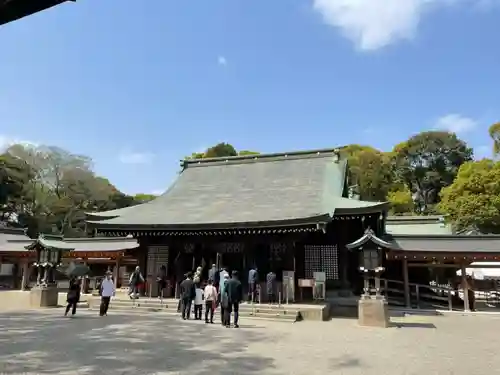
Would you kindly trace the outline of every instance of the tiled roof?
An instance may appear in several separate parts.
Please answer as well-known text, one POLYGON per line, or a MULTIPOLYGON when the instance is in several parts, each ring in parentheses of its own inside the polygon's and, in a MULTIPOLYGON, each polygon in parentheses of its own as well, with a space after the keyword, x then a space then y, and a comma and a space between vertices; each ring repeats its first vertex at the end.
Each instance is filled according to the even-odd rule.
POLYGON ((380 212, 386 208, 386 203, 363 202, 348 199, 343 196, 346 179, 347 162, 338 159, 335 149, 301 152, 184 161, 183 169, 178 178, 166 192, 155 200, 136 206, 92 215, 110 218, 99 220, 89 220, 98 228, 160 228, 175 229, 253 227, 279 225, 284 225, 292 223, 329 221, 334 214, 354 214, 380 212))
MULTIPOLYGON (((52 239, 44 239, 44 245, 51 247, 60 248, 67 251, 84 252, 106 252, 130 250, 138 247, 139 245, 137 240, 133 238, 124 238, 114 237, 110 238, 106 237, 97 237, 93 238, 78 238, 64 239, 63 241, 52 239)), ((13 239, 0 244, 0 252, 22 252, 27 251, 27 248, 34 244, 35 240, 29 239, 13 239)))
POLYGON ((394 235, 448 235, 453 233, 452 226, 446 223, 443 216, 432 215, 434 216, 388 216, 386 223, 386 233, 394 235))

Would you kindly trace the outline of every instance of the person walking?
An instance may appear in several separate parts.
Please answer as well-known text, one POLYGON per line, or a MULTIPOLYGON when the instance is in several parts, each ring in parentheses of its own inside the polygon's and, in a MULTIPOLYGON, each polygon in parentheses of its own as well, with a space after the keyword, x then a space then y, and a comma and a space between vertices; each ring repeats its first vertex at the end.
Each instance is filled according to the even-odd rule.
POLYGON ((205 323, 209 323, 209 321, 212 325, 214 323, 213 319, 214 315, 216 302, 217 298, 217 291, 214 285, 213 286, 213 282, 209 277, 208 283, 205 287, 204 291, 205 305, 205 323), (210 320, 208 319, 209 315, 210 313, 210 320))
POLYGON ((256 301, 257 290, 258 280, 258 274, 257 267, 253 267, 253 268, 249 270, 248 277, 248 303, 255 303, 256 301))
POLYGON ((102 282, 100 287, 101 297, 100 311, 99 316, 103 316, 107 315, 108 308, 110 303, 111 297, 115 296, 115 285, 112 279, 112 272, 107 270, 105 278, 102 282))
POLYGON ((129 281, 129 297, 132 299, 136 299, 140 297, 138 295, 139 291, 139 286, 143 284, 144 282, 144 278, 140 270, 140 266, 137 266, 134 271, 131 275, 129 281))
POLYGON ((80 299, 81 291, 80 280, 74 276, 70 281, 69 289, 67 295, 67 305, 64 316, 65 315, 66 317, 70 310, 71 308, 72 312, 71 314, 73 317, 76 313, 77 303, 78 303, 80 299))
POLYGON ((195 285, 192 279, 192 273, 190 272, 186 275, 186 279, 181 282, 180 287, 180 294, 182 302, 181 306, 182 308, 182 320, 190 319, 190 316, 192 301, 196 296, 195 285))
POLYGON ((234 313, 234 327, 239 328, 238 322, 239 316, 239 305, 243 299, 242 285, 238 278, 238 272, 235 270, 233 270, 231 279, 226 283, 225 292, 228 298, 228 306, 225 312, 226 314, 225 325, 228 329, 230 327, 231 313, 234 313))
POLYGON ((221 280, 219 288, 219 295, 218 295, 220 307, 221 323, 223 326, 227 326, 226 321, 227 317, 226 313, 225 313, 228 306, 228 297, 226 293, 225 292, 225 288, 229 280, 229 276, 227 272, 223 274, 221 273, 221 280))

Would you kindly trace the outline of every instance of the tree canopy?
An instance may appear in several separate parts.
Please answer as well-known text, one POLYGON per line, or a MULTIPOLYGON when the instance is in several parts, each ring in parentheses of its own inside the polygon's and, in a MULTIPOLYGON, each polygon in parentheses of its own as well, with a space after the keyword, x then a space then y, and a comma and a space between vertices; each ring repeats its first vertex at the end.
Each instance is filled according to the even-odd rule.
MULTIPOLYGON (((500 165, 493 160, 472 161, 473 150, 453 133, 438 131, 427 131, 415 135, 397 145, 388 153, 367 145, 352 144, 340 148, 341 156, 349 162, 347 187, 363 200, 391 202, 391 214, 400 215, 443 213, 462 230, 471 229, 492 233, 500 232, 500 165)), ((55 232, 70 236, 86 236, 85 212, 110 210, 147 202, 155 199, 156 195, 141 193, 131 196, 120 191, 106 177, 96 175, 93 169, 93 162, 89 157, 72 153, 59 147, 23 145, 12 146, 0 155, 0 219, 28 228, 29 235, 34 236, 41 232, 55 232)), ((254 155, 259 152, 248 150, 238 150, 230 143, 222 142, 187 157, 192 159, 254 155)), ((500 122, 492 126, 489 132, 497 155, 500 148, 500 122)))
POLYGON ((448 215, 458 230, 466 231, 471 230, 483 233, 500 233, 500 162, 495 162, 488 159, 484 159, 476 162, 469 162, 462 165, 454 182, 449 186, 444 188, 441 193, 441 201, 439 205, 442 212, 448 215))

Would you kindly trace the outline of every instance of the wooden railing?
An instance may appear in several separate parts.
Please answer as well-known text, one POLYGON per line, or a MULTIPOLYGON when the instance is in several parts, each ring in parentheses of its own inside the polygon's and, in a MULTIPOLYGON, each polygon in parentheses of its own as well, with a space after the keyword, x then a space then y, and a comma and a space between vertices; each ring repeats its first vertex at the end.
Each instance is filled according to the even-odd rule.
POLYGON ((384 294, 388 301, 405 306, 409 303, 407 307, 422 308, 424 304, 438 305, 446 307, 450 310, 453 310, 453 295, 456 290, 446 285, 429 285, 413 283, 409 283, 409 300, 406 301, 404 289, 404 282, 399 280, 381 279, 381 294, 384 294))

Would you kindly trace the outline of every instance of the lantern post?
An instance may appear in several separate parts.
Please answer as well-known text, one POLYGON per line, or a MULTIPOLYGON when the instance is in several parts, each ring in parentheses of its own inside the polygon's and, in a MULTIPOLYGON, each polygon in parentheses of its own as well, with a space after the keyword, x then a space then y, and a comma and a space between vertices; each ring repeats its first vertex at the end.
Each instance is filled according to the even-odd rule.
POLYGON ((362 294, 358 302, 358 321, 361 326, 383 327, 389 327, 389 321, 388 303, 383 293, 381 293, 380 275, 385 269, 382 265, 384 249, 390 246, 390 244, 379 238, 375 234, 369 227, 365 232, 364 236, 352 243, 347 245, 348 249, 359 251, 360 261, 360 265, 359 269, 363 276, 364 285, 362 294), (374 279, 374 286, 370 281, 374 279))
POLYGON ((36 252, 36 261, 34 265, 37 270, 37 283, 35 287, 30 290, 30 305, 33 307, 54 307, 58 306, 58 289, 55 277, 55 271, 57 267, 61 265, 62 256, 65 251, 70 251, 75 250, 65 242, 62 236, 48 235, 41 234, 34 242, 26 247, 29 250, 36 252))

